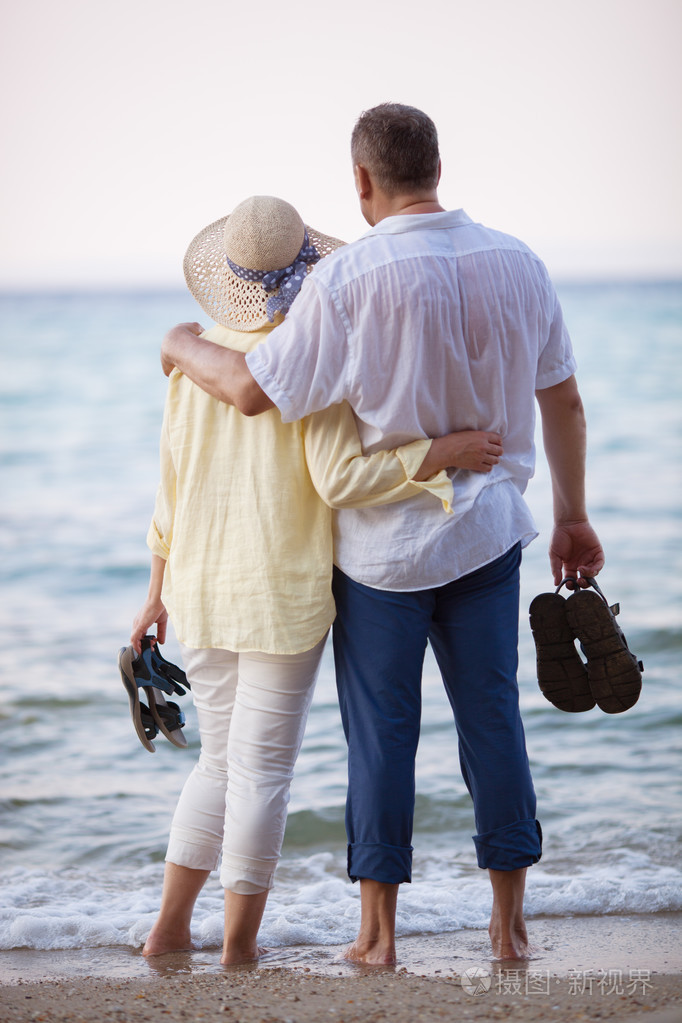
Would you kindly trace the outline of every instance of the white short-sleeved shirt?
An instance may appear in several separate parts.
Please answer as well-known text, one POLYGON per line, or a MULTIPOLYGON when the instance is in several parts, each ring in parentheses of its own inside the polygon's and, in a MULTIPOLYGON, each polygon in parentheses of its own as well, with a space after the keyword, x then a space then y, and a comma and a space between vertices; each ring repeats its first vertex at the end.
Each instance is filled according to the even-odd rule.
POLYGON ((556 293, 542 262, 521 241, 472 222, 463 210, 449 212, 386 218, 360 239, 324 259, 308 277, 285 323, 246 358, 253 376, 289 422, 346 399, 354 410, 364 451, 371 452, 421 438, 466 429, 497 431, 503 436, 504 457, 489 475, 454 470, 454 515, 448 516, 424 494, 391 506, 335 513, 335 561, 346 574, 367 585, 385 589, 412 590, 442 585, 492 561, 519 541, 526 545, 537 533, 522 495, 534 470, 535 390, 556 385, 574 374, 575 362, 556 293))

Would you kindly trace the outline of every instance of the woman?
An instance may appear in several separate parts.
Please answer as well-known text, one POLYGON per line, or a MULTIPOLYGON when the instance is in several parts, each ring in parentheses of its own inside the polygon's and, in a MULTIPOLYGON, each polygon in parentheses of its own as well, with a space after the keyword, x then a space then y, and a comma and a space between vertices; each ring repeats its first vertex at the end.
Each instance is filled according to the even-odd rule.
MULTIPOLYGON (((176 370, 170 376, 161 443, 161 480, 148 541, 152 554, 149 593, 133 624, 131 644, 138 655, 142 638, 155 623, 158 643, 165 640, 168 615, 172 619, 196 706, 201 740, 201 756, 183 789, 171 828, 160 914, 144 946, 145 956, 189 948, 191 913, 200 890, 222 854, 220 877, 225 893, 224 965, 258 957, 257 934, 281 849, 291 777, 304 729, 327 633, 335 615, 332 594, 332 507, 372 505, 405 499, 425 487, 448 508, 452 485, 442 468, 453 465, 488 472, 502 454, 498 435, 474 432, 450 435, 437 441, 419 440, 393 451, 363 456, 350 407, 341 404, 298 423, 283 424, 276 409, 250 419, 207 395, 176 370)), ((272 197, 253 197, 197 235, 184 258, 189 291, 217 323, 204 337, 240 351, 252 350, 282 320, 312 266, 344 243, 306 227, 293 206, 272 197)))

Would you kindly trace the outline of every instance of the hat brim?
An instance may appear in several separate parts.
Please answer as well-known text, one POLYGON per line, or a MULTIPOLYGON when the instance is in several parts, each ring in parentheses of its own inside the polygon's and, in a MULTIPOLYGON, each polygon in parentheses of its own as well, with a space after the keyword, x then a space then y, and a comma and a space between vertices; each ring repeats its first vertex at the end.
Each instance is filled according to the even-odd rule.
MULTIPOLYGON (((229 217, 225 216, 206 227, 195 236, 185 254, 183 265, 186 282, 190 292, 201 307, 216 323, 241 331, 256 330, 272 322, 267 315, 266 306, 268 295, 263 288, 261 282, 244 280, 232 272, 227 263, 224 246, 224 230, 229 217)), ((346 243, 340 240, 317 231, 305 224, 310 244, 312 244, 323 258, 346 243)), ((277 313, 275 322, 282 318, 277 313)), ((315 264, 308 266, 309 273, 315 264)))

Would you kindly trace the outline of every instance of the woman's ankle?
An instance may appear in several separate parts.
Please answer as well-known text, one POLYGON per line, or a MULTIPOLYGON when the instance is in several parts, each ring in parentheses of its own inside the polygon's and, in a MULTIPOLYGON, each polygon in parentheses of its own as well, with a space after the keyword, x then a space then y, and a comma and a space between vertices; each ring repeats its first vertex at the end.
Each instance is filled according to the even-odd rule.
POLYGON ((175 951, 192 950, 194 946, 191 939, 191 932, 189 928, 167 928, 157 922, 152 928, 141 953, 144 957, 164 954, 175 951))

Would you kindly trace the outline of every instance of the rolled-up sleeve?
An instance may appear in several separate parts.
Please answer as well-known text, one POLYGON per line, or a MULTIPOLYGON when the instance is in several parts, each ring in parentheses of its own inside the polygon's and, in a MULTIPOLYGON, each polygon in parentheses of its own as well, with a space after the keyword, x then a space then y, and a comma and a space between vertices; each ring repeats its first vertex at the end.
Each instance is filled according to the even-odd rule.
POLYGON ((539 353, 536 377, 536 390, 548 388, 563 382, 575 373, 577 366, 570 337, 563 318, 563 314, 558 297, 550 283, 549 300, 551 307, 546 340, 539 353))
POLYGON ((167 396, 160 442, 160 480, 157 490, 154 512, 147 535, 146 541, 150 551, 165 560, 169 557, 172 540, 175 511, 176 485, 176 472, 172 457, 169 440, 170 401, 167 396))

